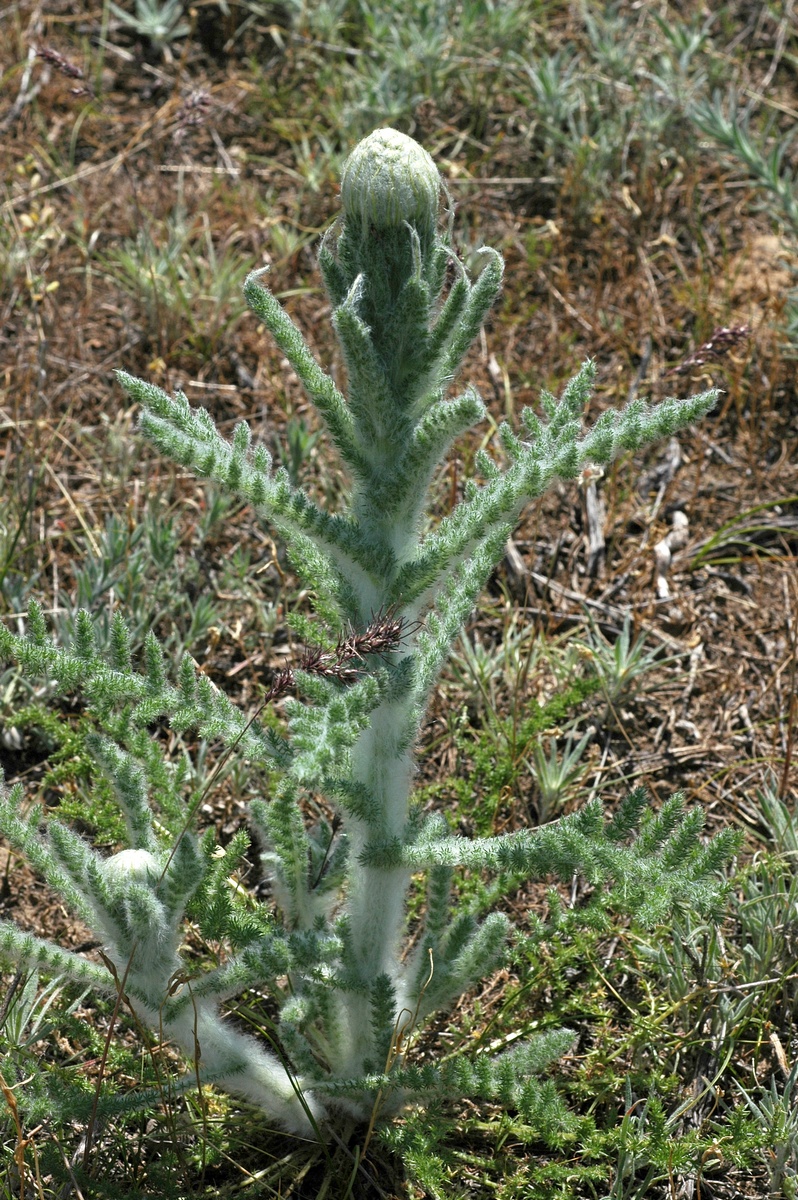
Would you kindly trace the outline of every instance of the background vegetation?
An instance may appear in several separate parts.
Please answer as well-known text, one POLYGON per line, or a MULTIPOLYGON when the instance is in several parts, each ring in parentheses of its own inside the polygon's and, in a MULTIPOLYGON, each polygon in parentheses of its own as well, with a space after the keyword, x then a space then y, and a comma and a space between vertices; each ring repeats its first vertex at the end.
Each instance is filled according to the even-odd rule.
MULTIPOLYGON (((483 242, 501 249, 509 265, 503 299, 468 367, 497 422, 562 384, 587 355, 599 363, 598 410, 640 392, 654 399, 720 385, 723 404, 697 431, 531 509, 446 675, 425 734, 422 798, 446 807, 466 833, 498 832, 554 817, 599 792, 608 802, 643 782, 657 800, 679 789, 706 809, 711 829, 733 823, 747 835, 718 927, 690 918, 646 935, 628 924, 586 924, 583 891, 520 890, 510 912, 525 932, 506 968, 430 1031, 457 1055, 565 1023, 580 1036, 554 1077, 572 1118, 545 1137, 496 1108, 414 1113, 372 1142, 363 1162, 348 1145, 327 1153, 264 1129, 224 1097, 172 1094, 169 1052, 146 1045, 126 1017, 44 979, 0 975, 0 1195, 391 1197, 794 1197, 798 1192, 798 946, 795 800, 798 484, 795 124, 798 41, 792 3, 614 5, 500 0, 287 3, 127 0, 121 5, 17 2, 1 12, 0 427, 0 618, 15 625, 34 596, 67 639, 80 606, 105 623, 121 608, 141 643, 148 628, 190 653, 236 701, 253 710, 277 670, 300 655, 284 616, 310 608, 280 551, 248 512, 184 477, 145 446, 111 372, 120 365, 210 408, 223 428, 245 418, 288 469, 334 507, 342 487, 336 464, 279 352, 244 309, 239 288, 248 269, 270 265, 270 282, 323 359, 335 356, 314 249, 336 212, 339 169, 351 145, 377 125, 391 123, 424 143, 441 167, 457 205, 455 241, 466 261, 483 242), (658 587, 655 548, 672 531, 675 512, 687 514, 686 536, 658 587)), ((120 832, 117 811, 87 766, 84 714, 0 665, 0 761, 9 779, 112 850, 120 832)), ((188 754, 191 787, 208 789, 202 816, 228 841, 243 827, 254 786, 240 765, 163 729, 175 755, 188 754)), ((37 932, 85 947, 86 935, 0 847, 0 909, 37 932)), ((437 484, 442 513, 468 477, 479 443, 466 440, 437 484)), ((269 1018, 258 995, 238 1002, 239 1019, 263 1026, 269 1018)), ((256 862, 243 860, 241 884, 257 887, 256 862)))

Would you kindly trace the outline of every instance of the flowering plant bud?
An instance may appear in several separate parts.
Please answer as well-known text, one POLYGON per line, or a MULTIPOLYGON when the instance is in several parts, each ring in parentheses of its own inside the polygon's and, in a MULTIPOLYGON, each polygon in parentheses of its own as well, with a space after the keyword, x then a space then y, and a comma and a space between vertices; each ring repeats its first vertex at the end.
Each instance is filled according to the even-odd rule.
POLYGON ((357 145, 345 163, 342 177, 341 194, 345 216, 354 215, 378 229, 409 223, 414 226, 433 227, 437 219, 442 182, 437 168, 428 152, 408 136, 390 128, 376 130, 357 145))
POLYGON ((104 870, 106 878, 117 880, 127 878, 132 882, 145 884, 151 882, 155 882, 161 874, 161 869, 152 854, 142 849, 126 849, 112 856, 105 861, 104 870))

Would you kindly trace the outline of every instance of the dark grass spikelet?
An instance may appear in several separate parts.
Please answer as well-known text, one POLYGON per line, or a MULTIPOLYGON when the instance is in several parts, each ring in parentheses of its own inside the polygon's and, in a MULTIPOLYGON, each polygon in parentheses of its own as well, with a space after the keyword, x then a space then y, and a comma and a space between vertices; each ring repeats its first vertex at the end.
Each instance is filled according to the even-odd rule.
MULTIPOLYGON (((344 685, 352 685, 360 676, 362 668, 355 664, 364 664, 367 656, 383 656, 397 650, 405 633, 405 622, 390 611, 383 614, 378 614, 366 629, 359 633, 350 630, 340 636, 333 651, 327 651, 319 647, 306 648, 298 664, 298 669, 344 685)), ((295 687, 295 668, 288 667, 280 670, 274 677, 263 702, 270 703, 295 687)))
POLYGON ((678 365, 666 372, 666 376, 681 374, 686 374, 694 368, 703 366, 710 362, 720 361, 732 350, 751 336, 751 325, 744 324, 737 326, 716 328, 708 341, 704 343, 678 365))
MULTIPOLYGON (((36 48, 36 56, 51 64, 62 74, 71 79, 86 81, 83 69, 58 51, 49 46, 41 46, 36 48)), ((93 88, 85 81, 82 86, 70 89, 71 94, 77 97, 82 96, 94 96, 93 88)))

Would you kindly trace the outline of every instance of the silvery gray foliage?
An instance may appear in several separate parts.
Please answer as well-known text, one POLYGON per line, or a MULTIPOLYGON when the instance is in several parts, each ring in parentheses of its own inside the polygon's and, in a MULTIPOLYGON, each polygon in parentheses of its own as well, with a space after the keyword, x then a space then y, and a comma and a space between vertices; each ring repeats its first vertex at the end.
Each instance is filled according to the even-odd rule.
POLYGON ((271 333, 317 407, 352 483, 347 507, 329 514, 278 468, 242 421, 227 442, 208 413, 122 372, 119 381, 141 408, 141 430, 165 455, 243 498, 284 538, 297 570, 313 593, 327 646, 339 638, 339 668, 321 667, 321 656, 294 675, 303 699, 286 700, 287 737, 248 721, 185 656, 171 684, 156 638, 148 637, 142 670, 133 669, 124 620, 114 621, 110 657, 97 653, 89 617, 82 613, 71 649, 55 645, 35 604, 24 637, 0 629, 0 655, 84 695, 105 734, 92 738, 91 751, 115 790, 128 826, 129 847, 107 859, 55 819, 41 837, 37 811, 24 816, 20 787, 0 796, 0 830, 101 938, 117 978, 94 962, 0 922, 0 952, 20 963, 111 993, 121 986, 140 1020, 184 1049, 199 1076, 253 1102, 289 1131, 323 1138, 325 1128, 394 1112, 407 1102, 435 1095, 496 1097, 528 1115, 559 1112, 555 1094, 536 1076, 571 1043, 569 1031, 556 1031, 502 1056, 413 1064, 411 1034, 501 963, 511 929, 506 915, 451 900, 458 867, 483 870, 514 888, 524 878, 585 876, 613 904, 655 921, 682 900, 711 901, 713 873, 730 851, 728 837, 702 845, 700 812, 685 813, 677 796, 654 818, 638 790, 609 821, 598 803, 548 826, 475 841, 452 835, 442 814, 420 812, 412 803, 415 749, 428 695, 524 506, 558 480, 665 436, 706 414, 716 394, 604 413, 586 433, 580 424, 596 371, 588 361, 558 399, 544 393, 541 417, 525 409, 520 432, 500 428, 504 466, 483 452, 462 502, 426 531, 424 515, 430 481, 453 441, 486 415, 473 387, 451 398, 451 385, 502 284, 502 258, 486 247, 481 272, 472 281, 454 253, 440 209, 445 191, 433 159, 410 138, 384 128, 357 145, 343 170, 342 214, 322 241, 319 260, 348 374, 346 396, 315 360, 302 336, 255 271, 244 284, 247 302, 271 333), (169 839, 152 816, 167 795, 178 804, 180 785, 145 726, 165 715, 176 729, 194 728, 282 778, 252 809, 252 818, 274 902, 260 918, 231 911, 228 865, 199 841, 187 812, 184 830, 169 839), (247 988, 269 989, 281 1004, 274 1046, 258 1043, 221 1015, 225 1002, 247 988), (226 935, 230 953, 220 966, 193 976, 180 950, 187 907, 209 937, 226 935), (427 878, 424 927, 408 941, 406 906, 412 872, 427 878), (308 828, 302 804, 307 792, 325 796, 338 812, 337 827, 308 828))

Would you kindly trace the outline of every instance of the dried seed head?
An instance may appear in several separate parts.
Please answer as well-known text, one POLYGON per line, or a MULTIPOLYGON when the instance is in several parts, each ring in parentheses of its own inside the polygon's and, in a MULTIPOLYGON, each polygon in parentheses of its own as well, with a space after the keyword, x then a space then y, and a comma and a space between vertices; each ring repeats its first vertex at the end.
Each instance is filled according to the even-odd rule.
POLYGON ((345 163, 342 176, 341 196, 345 215, 355 215, 379 229, 408 223, 418 228, 432 228, 437 220, 442 181, 439 173, 430 155, 410 137, 390 128, 375 130, 356 146, 345 163))

